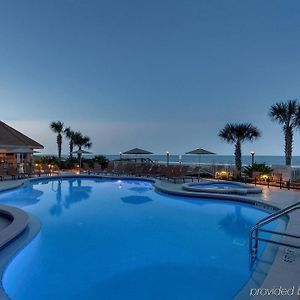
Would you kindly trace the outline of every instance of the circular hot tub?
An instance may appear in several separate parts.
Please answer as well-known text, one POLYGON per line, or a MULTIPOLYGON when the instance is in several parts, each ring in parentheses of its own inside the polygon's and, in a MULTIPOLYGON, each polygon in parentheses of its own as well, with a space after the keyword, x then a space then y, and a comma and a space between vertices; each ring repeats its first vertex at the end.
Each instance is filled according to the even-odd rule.
POLYGON ((183 189, 186 190, 196 192, 214 193, 227 194, 253 194, 260 193, 262 192, 262 188, 247 184, 237 182, 225 181, 203 181, 203 182, 183 184, 183 189))

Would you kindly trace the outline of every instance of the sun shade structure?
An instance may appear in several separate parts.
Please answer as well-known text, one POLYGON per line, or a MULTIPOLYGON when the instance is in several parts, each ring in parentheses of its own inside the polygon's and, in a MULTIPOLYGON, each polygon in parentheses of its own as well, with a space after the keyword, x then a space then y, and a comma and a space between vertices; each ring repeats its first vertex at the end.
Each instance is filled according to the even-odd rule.
POLYGON ((190 151, 185 153, 191 155, 198 155, 198 159, 199 169, 198 179, 199 179, 201 171, 200 170, 200 161, 201 155, 213 155, 216 153, 200 148, 190 151))
POLYGON ((44 147, 39 143, 20 132, 1 121, 0 122, 0 163, 10 163, 14 164, 23 163, 32 163, 33 159, 33 153, 35 153, 34 149, 43 149, 44 147))
POLYGON ((138 148, 134 148, 134 149, 129 150, 123 153, 124 154, 142 155, 144 155, 149 154, 147 155, 153 154, 152 152, 138 148))
POLYGON ((201 148, 200 148, 187 152, 186 153, 186 154, 199 155, 207 155, 205 154, 211 155, 216 153, 214 153, 209 151, 201 148))

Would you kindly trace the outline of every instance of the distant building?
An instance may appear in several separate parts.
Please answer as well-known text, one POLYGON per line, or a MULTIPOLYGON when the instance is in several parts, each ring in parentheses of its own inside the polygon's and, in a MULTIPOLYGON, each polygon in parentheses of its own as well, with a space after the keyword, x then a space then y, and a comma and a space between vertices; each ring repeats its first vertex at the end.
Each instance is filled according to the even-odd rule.
POLYGON ((44 149, 43 145, 42 145, 1 121, 0 122, 0 163, 11 163, 15 164, 20 163, 32 163, 33 157, 34 149, 44 149))

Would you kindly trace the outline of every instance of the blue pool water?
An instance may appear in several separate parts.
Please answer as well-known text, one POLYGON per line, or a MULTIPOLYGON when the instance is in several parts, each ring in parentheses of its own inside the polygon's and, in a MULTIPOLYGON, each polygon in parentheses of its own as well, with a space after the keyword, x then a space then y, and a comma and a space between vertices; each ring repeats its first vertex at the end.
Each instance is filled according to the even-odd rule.
POLYGON ((231 299, 239 290, 250 276, 248 265, 248 230, 260 219, 266 216, 265 212, 240 203, 208 199, 192 199, 161 194, 154 191, 151 183, 144 181, 126 181, 90 179, 65 179, 61 181, 53 180, 28 183, 26 187, 11 191, 0 193, 0 202, 20 207, 38 217, 42 223, 41 232, 10 263, 4 274, 3 283, 5 289, 12 300, 76 300, 141 299, 145 300, 162 299, 183 300, 197 299, 214 300, 231 299))
POLYGON ((202 188, 217 189, 250 189, 254 187, 248 185, 248 186, 241 184, 237 183, 225 182, 213 182, 209 183, 205 183, 193 184, 192 187, 202 188))

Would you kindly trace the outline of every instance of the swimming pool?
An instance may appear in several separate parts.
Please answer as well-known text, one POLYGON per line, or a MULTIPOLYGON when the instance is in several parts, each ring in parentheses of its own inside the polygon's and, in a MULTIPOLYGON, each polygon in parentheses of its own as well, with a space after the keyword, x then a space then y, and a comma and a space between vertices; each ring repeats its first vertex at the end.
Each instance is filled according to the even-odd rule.
POLYGON ((226 300, 231 299, 239 290, 251 275, 248 266, 248 230, 260 219, 266 216, 266 212, 245 204, 209 199, 193 199, 162 194, 153 190, 152 183, 146 181, 81 178, 72 178, 60 180, 43 180, 28 183, 25 187, 16 190, 0 193, 0 202, 16 206, 37 216, 42 222, 41 232, 11 261, 4 274, 3 284, 6 291, 12 300, 88 299, 150 299, 208 299, 226 300))
POLYGON ((261 193, 263 189, 259 187, 237 182, 223 181, 202 181, 204 182, 194 183, 188 183, 183 185, 183 189, 196 192, 220 193, 229 194, 227 193, 236 194, 248 194, 261 193))

